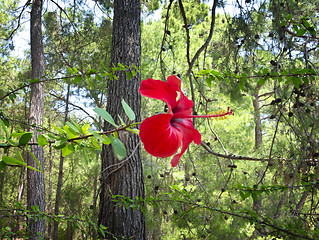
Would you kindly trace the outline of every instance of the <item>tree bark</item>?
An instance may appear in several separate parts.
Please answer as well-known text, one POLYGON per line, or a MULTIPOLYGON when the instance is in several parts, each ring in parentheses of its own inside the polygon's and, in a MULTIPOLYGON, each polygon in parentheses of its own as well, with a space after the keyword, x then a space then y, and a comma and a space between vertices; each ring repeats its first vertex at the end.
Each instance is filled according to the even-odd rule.
MULTIPOLYGON (((47 202, 48 200, 47 209, 47 213, 51 215, 52 215, 53 212, 52 207, 52 168, 53 160, 52 145, 50 145, 49 148, 49 155, 48 172, 49 177, 48 182, 48 195, 47 202)), ((48 223, 47 230, 48 240, 51 240, 52 238, 51 234, 52 230, 52 218, 48 223)), ((49 120, 49 127, 50 125, 50 118, 49 120)))
MULTIPOLYGON (((143 173, 140 148, 139 144, 140 140, 137 135, 125 132, 121 132, 118 137, 124 144, 130 159, 123 164, 115 156, 111 146, 103 145, 101 158, 102 162, 101 167, 101 185, 100 202, 99 223, 107 227, 109 233, 107 239, 121 238, 123 236, 127 238, 134 236, 134 239, 145 239, 145 218, 139 207, 136 211, 129 207, 127 210, 124 206, 117 206, 112 200, 110 192, 115 195, 120 195, 134 199, 138 197, 144 198, 144 190, 143 173), (107 167, 116 164, 116 167, 107 167)), ((140 8, 140 1, 136 0, 114 0, 114 7, 113 30, 112 40, 111 61, 111 66, 116 65, 120 63, 127 66, 131 66, 134 64, 138 67, 140 66, 141 56, 140 8)), ((140 84, 140 73, 130 79, 127 78, 124 71, 116 73, 118 80, 109 81, 106 110, 118 121, 118 114, 127 122, 128 120, 121 105, 121 100, 124 99, 130 106, 135 113, 137 118, 136 121, 140 121, 140 115, 141 99, 138 91, 140 84)), ((106 123, 105 130, 115 128, 106 123)))
POLYGON ((261 122, 260 116, 259 103, 259 98, 258 96, 259 90, 261 86, 259 85, 258 85, 255 90, 253 103, 255 116, 255 148, 257 149, 261 147, 262 143, 262 139, 261 122))
MULTIPOLYGON (((42 37, 42 25, 41 21, 42 13, 42 0, 35 0, 32 2, 31 19, 31 57, 32 79, 36 78, 40 80, 44 73, 44 65, 45 67, 44 59, 42 37)), ((40 212, 45 212, 45 185, 43 173, 29 169, 27 171, 27 195, 28 209, 32 209, 33 206, 37 206, 40 212)), ((34 126, 41 126, 43 122, 44 96, 44 87, 43 83, 36 83, 32 85, 29 113, 29 123, 32 127, 33 135, 31 142, 36 142, 38 137, 40 134, 34 126)), ((44 238, 45 228, 45 220, 36 217, 36 216, 28 220, 28 227, 30 238, 28 239, 37 239, 44 238)), ((36 157, 43 169, 44 161, 43 148, 36 145, 30 146, 31 151, 36 157)), ((32 156, 28 153, 27 160, 29 165, 36 168, 39 168, 32 156)))
MULTIPOLYGON (((57 188, 56 192, 55 207, 54 213, 55 215, 59 215, 59 208, 61 197, 61 193, 63 181, 63 170, 64 158, 61 150, 60 156, 59 171, 57 188)), ((69 109, 69 105, 70 89, 70 83, 68 83, 67 93, 66 100, 65 114, 64 119, 64 124, 67 122, 69 109)), ((56 221, 54 221, 53 236, 53 240, 58 240, 58 222, 56 221)))

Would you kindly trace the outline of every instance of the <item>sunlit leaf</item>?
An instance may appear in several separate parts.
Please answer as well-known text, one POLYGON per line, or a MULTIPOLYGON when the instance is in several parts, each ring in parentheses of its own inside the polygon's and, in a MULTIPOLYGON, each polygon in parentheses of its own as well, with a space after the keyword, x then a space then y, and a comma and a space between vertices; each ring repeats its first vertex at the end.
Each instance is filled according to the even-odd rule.
POLYGON ((92 110, 95 112, 101 117, 112 125, 116 127, 119 127, 115 124, 114 120, 110 114, 105 110, 101 108, 96 108, 92 110))
POLYGON ((66 124, 67 125, 76 133, 79 134, 79 129, 73 124, 67 121, 66 124))
POLYGON ((63 128, 63 129, 70 138, 78 137, 76 136, 78 135, 76 131, 75 131, 71 128, 69 126, 65 125, 63 128))
POLYGON ((0 120, 0 124, 5 132, 6 133, 6 137, 7 139, 10 138, 10 133, 9 133, 5 124, 3 120, 1 118, 0 120))
POLYGON ((125 101, 123 98, 121 102, 123 107, 123 108, 126 114, 132 122, 133 121, 134 121, 136 117, 134 112, 130 107, 125 101))
POLYGON ((33 133, 29 132, 24 134, 20 137, 19 141, 19 145, 26 145, 31 139, 33 135, 33 133))
POLYGON ((64 135, 65 133, 63 129, 59 127, 52 125, 51 125, 54 129, 58 131, 59 133, 64 135))
POLYGON ((83 125, 81 129, 84 135, 88 134, 88 130, 91 125, 89 124, 85 124, 84 127, 83 125))
POLYGON ((74 145, 72 144, 67 144, 62 150, 62 156, 65 157, 72 153, 75 149, 74 150, 74 145))
POLYGON ((66 138, 61 138, 53 144, 53 147, 56 149, 61 149, 65 147, 68 139, 66 138))
POLYGON ((26 163, 18 159, 8 156, 2 156, 2 161, 9 165, 26 165, 26 163))
POLYGON ((116 156, 119 160, 123 160, 126 156, 127 155, 125 146, 124 145, 118 138, 115 138, 111 135, 110 134, 109 138, 111 142, 114 152, 116 156))
POLYGON ((110 138, 104 135, 103 138, 105 140, 101 141, 103 142, 103 144, 109 145, 111 143, 110 138))
POLYGON ((32 156, 40 170, 44 175, 44 173, 42 167, 35 155, 30 151, 29 154, 32 156))
POLYGON ((89 138, 91 142, 95 147, 97 149, 101 150, 101 147, 97 140, 94 138, 89 138))
POLYGON ((40 136, 39 134, 37 141, 39 145, 39 146, 43 147, 48 144, 48 142, 46 138, 41 134, 40 136))

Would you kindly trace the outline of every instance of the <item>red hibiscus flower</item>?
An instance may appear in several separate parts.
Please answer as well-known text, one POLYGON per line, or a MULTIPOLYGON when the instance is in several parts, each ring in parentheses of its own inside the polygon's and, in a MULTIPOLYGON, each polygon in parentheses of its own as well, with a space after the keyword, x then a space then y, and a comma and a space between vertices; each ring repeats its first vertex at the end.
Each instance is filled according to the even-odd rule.
POLYGON ((192 115, 192 110, 193 102, 186 97, 181 90, 181 80, 175 76, 169 76, 166 82, 160 80, 148 79, 142 81, 139 91, 144 96, 164 101, 168 107, 168 112, 166 113, 158 114, 145 119, 140 126, 140 138, 144 145, 145 150, 153 156, 162 158, 169 157, 176 153, 182 145, 181 152, 172 157, 171 164, 173 168, 178 164, 179 160, 192 141, 198 145, 201 143, 201 135, 193 126, 192 118, 205 117, 205 118, 225 116, 229 114, 233 114, 232 110, 221 114, 200 116, 198 115, 192 115), (178 100, 176 100, 178 95, 180 96, 178 100))

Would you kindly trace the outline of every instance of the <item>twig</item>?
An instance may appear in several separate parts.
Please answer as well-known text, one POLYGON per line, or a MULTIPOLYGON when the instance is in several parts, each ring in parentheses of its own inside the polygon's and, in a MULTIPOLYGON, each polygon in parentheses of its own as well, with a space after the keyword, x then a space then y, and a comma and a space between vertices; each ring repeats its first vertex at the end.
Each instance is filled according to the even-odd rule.
POLYGON ((23 6, 18 18, 18 24, 16 28, 12 31, 7 39, 4 40, 8 41, 11 37, 12 39, 13 34, 20 28, 21 24, 21 18, 23 13, 27 7, 31 4, 31 0, 27 0, 27 1, 24 6, 23 6))

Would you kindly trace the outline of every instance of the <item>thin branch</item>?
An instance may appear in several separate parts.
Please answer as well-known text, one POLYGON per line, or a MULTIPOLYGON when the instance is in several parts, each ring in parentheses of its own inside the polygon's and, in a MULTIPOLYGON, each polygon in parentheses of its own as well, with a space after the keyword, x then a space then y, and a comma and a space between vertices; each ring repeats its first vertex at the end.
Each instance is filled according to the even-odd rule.
POLYGON ((78 32, 75 26, 69 17, 66 11, 57 3, 53 0, 49 0, 52 2, 65 14, 68 19, 70 23, 73 27, 76 33, 80 38, 81 36, 78 32))
POLYGON ((192 59, 192 61, 190 63, 189 68, 187 72, 187 76, 192 70, 192 68, 195 62, 201 53, 201 52, 205 50, 206 46, 207 47, 211 40, 213 35, 215 23, 215 14, 218 1, 219 0, 214 0, 214 2, 212 8, 212 18, 210 30, 209 35, 205 42, 198 50, 192 59))
MULTIPOLYGON (((89 116, 93 121, 97 123, 96 119, 92 116, 84 109, 81 107, 70 102, 69 103, 70 105, 74 107, 79 109, 89 116)), ((62 97, 58 96, 53 93, 48 92, 50 93, 48 94, 58 99, 59 100, 66 102, 66 101, 67 100, 62 97)))
POLYGON ((214 152, 205 142, 201 142, 201 146, 209 153, 216 156, 228 159, 238 160, 255 161, 267 162, 271 162, 275 160, 288 161, 295 161, 291 159, 277 158, 279 159, 269 158, 257 158, 244 156, 240 156, 232 154, 227 155, 219 153, 214 152))
POLYGON ((21 11, 18 17, 18 24, 16 28, 12 31, 7 39, 4 40, 8 41, 11 37, 12 39, 13 34, 20 28, 21 24, 21 20, 23 12, 25 11, 27 7, 31 4, 31 0, 27 0, 27 1, 24 6, 23 6, 21 11))
POLYGON ((179 5, 182 16, 184 23, 184 27, 186 31, 186 38, 187 36, 186 45, 186 50, 187 62, 190 67, 190 41, 189 26, 187 22, 187 20, 185 12, 184 7, 181 0, 179 0, 179 5))

